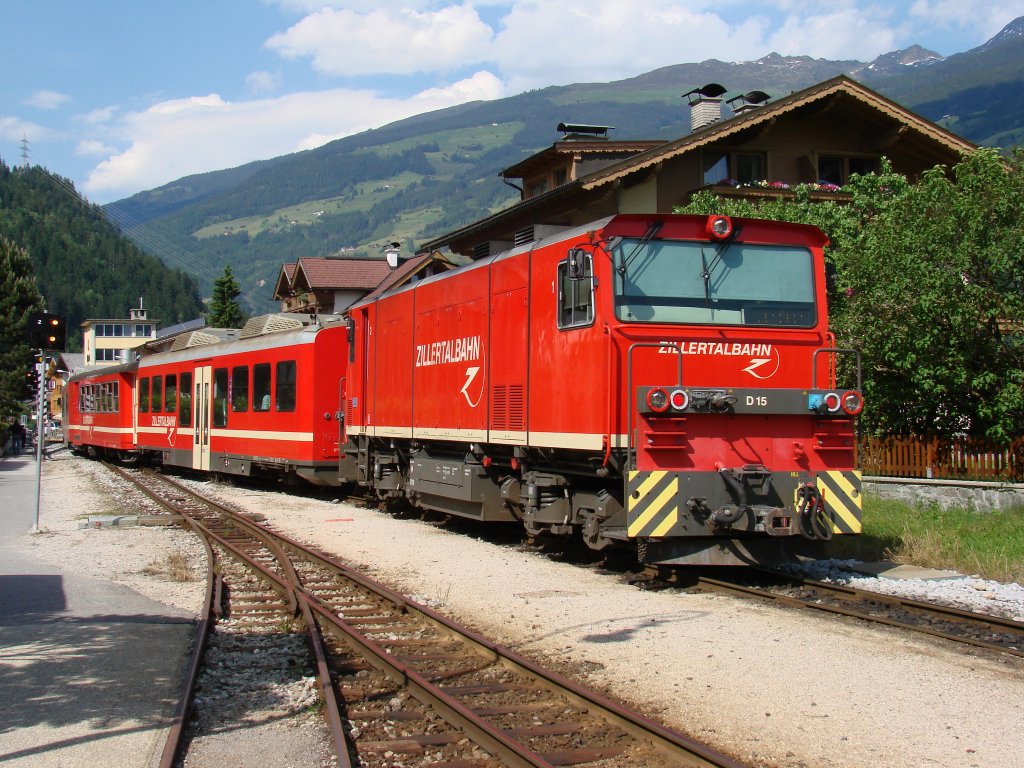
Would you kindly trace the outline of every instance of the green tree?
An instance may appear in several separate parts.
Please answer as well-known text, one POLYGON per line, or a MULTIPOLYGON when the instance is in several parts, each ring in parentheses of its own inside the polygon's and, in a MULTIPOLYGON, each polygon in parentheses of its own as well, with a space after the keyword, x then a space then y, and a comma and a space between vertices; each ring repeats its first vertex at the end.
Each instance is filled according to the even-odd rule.
POLYGON ((208 326, 222 328, 238 328, 242 326, 246 319, 237 300, 242 291, 232 273, 230 265, 226 265, 222 276, 214 281, 213 290, 206 321, 208 326))
POLYGON ((30 256, 25 250, 6 238, 0 236, 0 418, 5 424, 8 417, 17 415, 24 410, 23 403, 34 394, 28 386, 29 376, 35 361, 27 336, 28 323, 30 314, 43 309, 43 302, 35 281, 30 256))
POLYGON ((793 199, 757 202, 722 200, 703 192, 680 212, 725 214, 803 222, 819 226, 832 240, 827 255, 837 272, 837 285, 830 299, 830 313, 840 346, 858 348, 863 356, 866 405, 862 426, 875 433, 948 435, 965 432, 1005 441, 1024 432, 1024 155, 1018 150, 1008 160, 985 148, 964 157, 952 170, 936 166, 913 185, 884 162, 880 173, 853 177, 845 189, 847 201, 812 202, 813 186, 796 188, 793 199))

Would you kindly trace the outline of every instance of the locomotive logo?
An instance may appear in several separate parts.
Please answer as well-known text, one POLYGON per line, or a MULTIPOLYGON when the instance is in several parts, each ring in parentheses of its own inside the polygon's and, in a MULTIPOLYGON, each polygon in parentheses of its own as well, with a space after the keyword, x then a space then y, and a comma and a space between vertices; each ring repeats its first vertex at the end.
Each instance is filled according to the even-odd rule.
POLYGON ((749 364, 740 370, 758 379, 768 379, 776 374, 780 366, 780 354, 778 348, 772 344, 766 343, 712 342, 679 342, 663 341, 659 350, 659 354, 676 354, 677 350, 674 344, 678 344, 678 353, 685 355, 702 355, 732 357, 749 357, 749 364))
POLYGON ((749 366, 743 369, 743 372, 748 373, 758 379, 767 379, 772 377, 778 370, 780 366, 780 357, 778 348, 771 345, 763 345, 770 347, 767 356, 751 358, 749 366))
MULTIPOLYGON (((415 367, 421 367, 444 365, 466 362, 478 362, 481 357, 481 336, 470 336, 447 339, 416 346, 415 367)), ((483 376, 481 376, 482 366, 472 365, 465 368, 465 379, 460 391, 470 407, 476 408, 483 399, 483 376)))
POLYGON ((468 391, 482 368, 478 366, 471 366, 466 369, 466 380, 461 390, 461 392, 465 397, 469 405, 474 408, 478 406, 483 394, 482 379, 475 403, 471 398, 470 392, 468 391))

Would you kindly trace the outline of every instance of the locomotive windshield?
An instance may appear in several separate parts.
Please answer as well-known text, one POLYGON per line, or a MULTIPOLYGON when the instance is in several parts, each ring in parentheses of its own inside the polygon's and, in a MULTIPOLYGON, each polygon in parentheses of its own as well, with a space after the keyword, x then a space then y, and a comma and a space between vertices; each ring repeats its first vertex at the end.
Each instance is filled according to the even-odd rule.
POLYGON ((619 320, 637 322, 799 327, 812 327, 816 321, 812 253, 804 247, 748 244, 733 241, 720 243, 624 238, 615 244, 612 251, 615 268, 615 309, 619 320))

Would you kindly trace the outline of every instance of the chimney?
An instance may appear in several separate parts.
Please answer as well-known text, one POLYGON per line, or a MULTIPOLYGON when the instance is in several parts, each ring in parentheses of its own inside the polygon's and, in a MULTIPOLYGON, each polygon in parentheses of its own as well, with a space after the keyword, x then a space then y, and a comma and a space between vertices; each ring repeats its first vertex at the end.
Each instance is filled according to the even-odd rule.
POLYGON ((754 110, 762 106, 770 98, 768 94, 762 91, 754 90, 728 100, 728 103, 733 110, 734 114, 738 116, 754 110))
POLYGON ((609 126, 605 126, 578 124, 563 122, 557 126, 557 130, 563 133, 562 141, 608 140, 608 131, 615 127, 609 126))
POLYGON ((717 122, 721 119, 721 97, 727 90, 718 83, 710 83, 684 94, 683 97, 687 98, 691 107, 691 131, 695 131, 717 122))

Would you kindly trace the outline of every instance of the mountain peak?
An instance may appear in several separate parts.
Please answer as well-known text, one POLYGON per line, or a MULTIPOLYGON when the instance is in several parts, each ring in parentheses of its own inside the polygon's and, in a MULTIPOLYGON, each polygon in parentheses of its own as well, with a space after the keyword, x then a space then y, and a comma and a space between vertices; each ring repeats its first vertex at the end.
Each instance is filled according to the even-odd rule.
POLYGON ((875 74, 895 74, 905 68, 931 64, 942 60, 944 58, 939 54, 915 44, 907 48, 880 55, 865 68, 875 74))
POLYGON ((1004 43, 1010 41, 1024 38, 1024 16, 1017 18, 1009 23, 998 33, 979 48, 979 50, 987 49, 1004 43))

